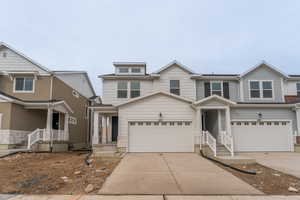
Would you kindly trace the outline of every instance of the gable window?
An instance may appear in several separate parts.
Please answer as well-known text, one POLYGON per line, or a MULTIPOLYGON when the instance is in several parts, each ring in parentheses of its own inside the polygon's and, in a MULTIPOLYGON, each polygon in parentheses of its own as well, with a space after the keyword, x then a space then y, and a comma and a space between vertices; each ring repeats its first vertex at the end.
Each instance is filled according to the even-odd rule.
POLYGON ((178 95, 180 95, 180 81, 178 80, 170 80, 170 93, 178 95))
POLYGON ((264 98, 273 98, 273 94, 272 83, 271 81, 262 81, 263 99, 264 98))
POLYGON ((33 92, 34 90, 34 78, 32 77, 18 77, 14 79, 14 91, 17 92, 33 92))
POLYGON ((211 82, 211 95, 216 95, 223 96, 222 93, 223 93, 222 84, 221 82, 211 82))
POLYGON ((140 73, 141 72, 141 68, 140 68, 134 67, 136 68, 132 68, 131 71, 133 73, 140 73))
POLYGON ((273 98, 273 85, 272 81, 250 81, 250 85, 249 83, 250 89, 250 98, 255 99, 260 99, 258 98, 265 99, 269 99, 273 98))
POLYGON ((260 82, 258 81, 250 81, 250 97, 253 98, 260 98, 260 82))
POLYGON ((119 73, 128 73, 129 72, 129 68, 127 67, 120 67, 119 69, 119 73))
POLYGON ((298 83, 296 84, 297 92, 297 96, 300 97, 300 83, 298 83))
POLYGON ((130 97, 132 98, 139 97, 140 95, 140 82, 138 81, 131 81, 130 86, 130 97))
POLYGON ((127 98, 127 81, 118 81, 117 86, 117 98, 127 98))

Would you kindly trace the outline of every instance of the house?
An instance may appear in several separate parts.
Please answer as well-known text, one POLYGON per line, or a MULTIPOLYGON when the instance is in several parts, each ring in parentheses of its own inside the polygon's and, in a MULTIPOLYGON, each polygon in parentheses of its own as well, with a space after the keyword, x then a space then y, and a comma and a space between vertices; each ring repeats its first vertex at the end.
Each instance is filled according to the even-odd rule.
POLYGON ((148 74, 146 63, 140 62, 113 62, 115 73, 98 76, 102 79, 103 89, 102 104, 91 106, 93 113, 93 146, 101 151, 112 151, 116 150, 127 152, 193 152, 199 150, 202 144, 207 144, 217 156, 219 148, 224 147, 232 156, 234 152, 269 151, 294 151, 294 137, 298 135, 300 124, 300 106, 298 97, 300 97, 300 75, 288 75, 264 61, 241 74, 203 74, 197 73, 177 61, 173 61, 155 72, 148 74), (286 101, 286 99, 293 99, 293 101, 286 101))
POLYGON ((4 43, 0 43, 0 149, 12 149, 27 145, 28 148, 32 148, 37 143, 45 143, 44 148, 49 149, 50 143, 53 145, 50 141, 58 142, 70 148, 80 148, 85 147, 89 144, 90 114, 88 108, 94 100, 89 98, 95 96, 95 93, 88 76, 86 72, 82 71, 51 71, 40 64, 4 43))

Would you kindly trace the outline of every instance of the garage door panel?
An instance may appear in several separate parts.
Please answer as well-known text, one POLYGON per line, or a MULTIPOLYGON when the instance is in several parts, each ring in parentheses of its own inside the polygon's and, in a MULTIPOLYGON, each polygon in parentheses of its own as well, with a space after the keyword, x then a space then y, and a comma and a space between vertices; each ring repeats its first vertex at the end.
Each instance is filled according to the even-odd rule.
POLYGON ((194 138, 192 126, 191 122, 186 123, 184 122, 166 122, 162 123, 154 122, 136 122, 130 123, 129 134, 129 151, 132 152, 194 152, 194 138))
POLYGON ((234 139, 234 143, 235 151, 239 152, 246 151, 291 151, 291 141, 292 127, 290 121, 285 121, 281 122, 275 121, 255 122, 257 121, 249 122, 245 122, 239 121, 241 122, 232 122, 232 131, 234 139))

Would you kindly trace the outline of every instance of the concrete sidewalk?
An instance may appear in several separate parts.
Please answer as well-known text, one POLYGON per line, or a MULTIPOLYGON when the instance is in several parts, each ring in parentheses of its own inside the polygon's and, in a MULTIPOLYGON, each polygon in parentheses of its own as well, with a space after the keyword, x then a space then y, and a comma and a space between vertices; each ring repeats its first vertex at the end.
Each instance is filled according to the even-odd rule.
POLYGON ((158 195, 129 195, 125 196, 121 195, 116 196, 108 195, 16 195, 18 196, 12 195, 0 195, 0 200, 300 200, 300 196, 264 196, 266 195, 260 196, 261 195, 255 196, 198 196, 192 195, 194 196, 170 195, 164 195, 166 196, 158 195))
POLYGON ((262 193, 245 182, 241 180, 207 160, 194 153, 130 153, 125 156, 121 162, 113 172, 107 179, 98 194, 118 194, 122 195, 126 194, 130 195, 161 194, 175 195, 179 194, 190 195, 202 195, 206 194, 223 195, 236 195, 241 194, 245 195, 262 194, 262 193))

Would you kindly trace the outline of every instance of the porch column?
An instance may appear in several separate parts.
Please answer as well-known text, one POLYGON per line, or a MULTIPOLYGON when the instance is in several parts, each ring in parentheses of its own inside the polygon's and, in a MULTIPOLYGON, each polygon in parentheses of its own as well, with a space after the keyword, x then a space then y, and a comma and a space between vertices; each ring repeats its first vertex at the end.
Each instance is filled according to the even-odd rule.
POLYGON ((64 140, 67 141, 69 140, 69 114, 67 113, 65 113, 64 124, 64 140))
POLYGON ((93 146, 94 144, 98 144, 99 142, 99 112, 94 112, 94 119, 93 124, 94 128, 92 129, 94 129, 92 142, 93 146))
POLYGON ((107 142, 107 136, 106 138, 107 130, 107 116, 103 115, 102 118, 102 144, 106 144, 107 142))
POLYGON ((220 135, 220 133, 222 130, 222 126, 221 119, 222 121, 221 117, 222 119, 221 114, 221 110, 219 109, 217 110, 218 114, 218 128, 219 134, 217 135, 220 135))
POLYGON ((112 142, 112 116, 107 116, 107 142, 110 143, 112 142))
POLYGON ((296 108, 296 113, 297 127, 297 136, 300 136, 300 108, 296 108))
POLYGON ((226 120, 226 129, 228 134, 231 135, 232 135, 231 128, 231 122, 230 113, 230 109, 228 106, 225 110, 226 120))
POLYGON ((45 141, 47 140, 48 142, 51 138, 52 123, 53 117, 53 110, 52 108, 48 108, 47 113, 46 131, 43 135, 43 140, 45 141))
POLYGON ((200 108, 196 110, 196 136, 197 136, 200 147, 201 150, 202 145, 202 141, 203 143, 202 138, 203 140, 202 135, 202 112, 200 108))

